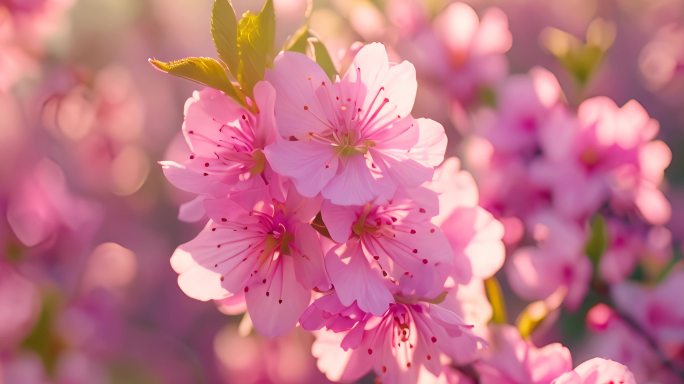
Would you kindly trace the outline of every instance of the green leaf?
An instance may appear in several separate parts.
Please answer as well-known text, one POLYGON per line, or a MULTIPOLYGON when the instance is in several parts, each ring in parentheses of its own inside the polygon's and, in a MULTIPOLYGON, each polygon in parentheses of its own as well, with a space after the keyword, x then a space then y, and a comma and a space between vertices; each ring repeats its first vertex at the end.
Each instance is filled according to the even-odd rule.
POLYGON ((164 72, 183 78, 220 90, 240 102, 244 101, 228 78, 222 65, 216 59, 200 57, 192 57, 169 62, 164 62, 152 59, 148 61, 157 68, 164 72))
POLYGON ((237 41, 238 29, 238 25, 234 9, 230 0, 215 0, 212 11, 211 22, 211 31, 213 42, 219 57, 228 67, 232 74, 237 74, 239 67, 239 58, 237 41))
POLYGON ((485 280, 484 283, 487 297, 492 307, 493 313, 491 321, 494 324, 507 324, 507 315, 505 306, 505 302, 500 285, 495 277, 492 277, 485 280))
POLYGON ((608 237, 605 219, 600 215, 596 215, 591 219, 590 226, 591 233, 585 247, 585 252, 590 259, 595 271, 600 261, 600 259, 607 248, 608 244, 608 237))
POLYGON ((326 47, 320 40, 317 39, 313 40, 311 39, 309 40, 313 47, 314 52, 315 60, 321 67, 326 73, 331 80, 333 80, 337 74, 337 71, 326 47))
POLYGON ((295 32, 295 33, 286 44, 284 49, 288 51, 292 51, 305 54, 317 62, 332 81, 338 73, 326 47, 315 34, 310 31, 306 25, 295 32))
POLYGON ((305 54, 307 53, 308 41, 309 38, 312 37, 307 25, 303 25, 290 37, 284 46, 282 50, 297 52, 305 54))
POLYGON ((245 92, 251 95, 254 85, 264 77, 265 69, 272 64, 275 39, 275 15, 272 0, 267 0, 260 13, 255 15, 250 12, 246 12, 243 16, 238 25, 238 32, 237 41, 240 61, 238 73, 238 80, 245 92))
POLYGON ((59 313, 63 306, 62 300, 57 292, 47 291, 42 299, 42 305, 40 312, 36 321, 27 337, 22 341, 22 349, 28 350, 34 352, 42 361, 48 373, 52 375, 56 367, 57 361, 61 353, 67 347, 55 328, 58 318, 59 313))

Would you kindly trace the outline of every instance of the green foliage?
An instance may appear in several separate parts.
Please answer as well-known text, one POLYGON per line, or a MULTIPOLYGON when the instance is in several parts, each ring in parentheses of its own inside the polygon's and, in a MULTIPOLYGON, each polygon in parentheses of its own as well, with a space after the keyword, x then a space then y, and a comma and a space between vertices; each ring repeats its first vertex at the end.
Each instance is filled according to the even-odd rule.
POLYGON ((315 60, 321 67, 326 73, 330 79, 334 79, 337 74, 337 71, 326 47, 320 40, 317 39, 309 42, 312 44, 314 53, 315 60))
POLYGON ((238 92, 228 78, 222 65, 217 60, 210 58, 196 57, 192 57, 169 62, 164 62, 152 59, 149 60, 155 67, 167 73, 183 78, 217 89, 221 90, 228 95, 239 100, 238 92))
POLYGON ((230 0, 215 0, 212 11, 211 24, 211 31, 212 39, 220 61, 212 58, 193 57, 167 62, 150 59, 151 64, 163 71, 222 91, 246 107, 245 95, 252 96, 254 84, 263 79, 266 68, 272 64, 274 56, 275 32, 275 13, 272 0, 266 0, 262 9, 257 15, 247 11, 238 22, 235 12, 230 0), (230 80, 237 79, 239 87, 230 80))
POLYGON ((605 219, 600 215, 595 215, 590 222, 590 236, 585 247, 585 252, 590 259, 595 270, 597 270, 600 260, 608 245, 608 237, 605 219))
POLYGON ((253 14, 247 11, 243 16, 238 25, 237 40, 237 46, 240 63, 237 77, 240 84, 247 94, 251 94, 253 88, 256 83, 263 79, 266 68, 270 66, 273 60, 273 55, 275 40, 275 15, 273 5, 271 0, 267 0, 259 14, 253 14))
POLYGON ((60 353, 65 347, 63 342, 58 336, 57 332, 54 328, 58 313, 62 307, 61 298, 55 293, 48 292, 43 298, 41 311, 33 328, 22 344, 22 348, 32 351, 41 359, 49 375, 53 373, 60 353))
POLYGON ((320 40, 307 26, 304 26, 296 31, 285 46, 285 50, 297 52, 305 54, 318 63, 332 81, 338 73, 331 57, 326 47, 320 40))
POLYGON ((555 28, 546 28, 542 33, 542 42, 550 53, 554 55, 558 61, 572 77, 580 88, 584 88, 589 82, 600 66, 608 50, 615 40, 616 28, 613 23, 600 19, 595 19, 589 25, 586 32, 586 40, 582 41, 571 34, 555 28))
POLYGON ((239 62, 237 38, 238 30, 238 24, 235 12, 229 0, 216 0, 213 6, 211 20, 211 33, 215 48, 221 61, 226 64, 232 74, 238 73, 239 62))

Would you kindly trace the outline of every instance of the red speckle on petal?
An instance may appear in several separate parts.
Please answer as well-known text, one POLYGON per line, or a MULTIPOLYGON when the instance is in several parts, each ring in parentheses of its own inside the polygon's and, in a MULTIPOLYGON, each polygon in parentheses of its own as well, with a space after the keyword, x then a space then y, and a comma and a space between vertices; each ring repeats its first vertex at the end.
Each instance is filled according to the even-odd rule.
POLYGON ((415 229, 411 229, 410 232, 412 234, 416 234, 416 230, 415 229))
POLYGON ((423 259, 422 262, 424 264, 428 264, 428 260, 427 259, 423 259))
POLYGON ((418 250, 416 249, 414 249, 413 248, 412 253, 417 254, 418 252, 418 250))
POLYGON ((387 372, 387 367, 383 365, 381 368, 381 370, 383 374, 387 372))
POLYGON ((243 290, 246 294, 249 290, 249 287, 246 286, 246 288, 245 286, 243 290))
POLYGON ((307 111, 309 110, 309 106, 308 105, 304 105, 303 108, 306 112, 307 111))
POLYGON ((426 210, 423 208, 419 208, 419 212, 422 213, 426 213, 426 210))
POLYGON ((221 218, 222 223, 223 222, 227 222, 227 218, 221 218))
POLYGON ((370 349, 369 347, 367 351, 369 355, 372 355, 373 351, 371 348, 370 349))
POLYGON ((266 291, 266 295, 267 297, 270 296, 270 292, 268 291, 266 291))
POLYGON ((281 299, 279 299, 278 302, 280 304, 282 304, 283 300, 281 299))
POLYGON ((432 356, 428 354, 427 357, 426 355, 427 360, 431 360, 432 358, 432 356))
POLYGON ((435 343, 437 342, 437 338, 434 336, 432 336, 431 339, 432 342, 435 343))

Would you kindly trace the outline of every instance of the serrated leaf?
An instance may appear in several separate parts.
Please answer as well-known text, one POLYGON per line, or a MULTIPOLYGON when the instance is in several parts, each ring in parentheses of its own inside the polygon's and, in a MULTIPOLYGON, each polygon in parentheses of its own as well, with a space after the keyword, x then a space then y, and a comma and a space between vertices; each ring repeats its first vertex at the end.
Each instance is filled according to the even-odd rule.
POLYGON ((484 281, 485 289, 488 300, 490 303, 493 311, 491 321, 494 324, 503 324, 507 323, 507 315, 505 306, 505 302, 500 285, 495 277, 491 277, 484 281))
POLYGON ((211 33, 215 48, 220 59, 226 64, 233 75, 237 74, 239 67, 239 57, 237 41, 238 31, 238 24, 234 9, 230 0, 215 0, 212 10, 211 23, 211 33))
POLYGON ((228 78, 222 65, 216 59, 201 57, 192 57, 169 62, 164 62, 152 59, 148 61, 157 68, 164 72, 183 78, 220 90, 241 103, 242 99, 233 85, 228 78))
POLYGON ((238 24, 238 32, 237 41, 240 61, 238 75, 238 80, 245 92, 251 95, 254 85, 264 77, 265 69, 272 64, 275 39, 275 15, 272 0, 267 0, 259 14, 253 14, 250 12, 246 12, 238 24))

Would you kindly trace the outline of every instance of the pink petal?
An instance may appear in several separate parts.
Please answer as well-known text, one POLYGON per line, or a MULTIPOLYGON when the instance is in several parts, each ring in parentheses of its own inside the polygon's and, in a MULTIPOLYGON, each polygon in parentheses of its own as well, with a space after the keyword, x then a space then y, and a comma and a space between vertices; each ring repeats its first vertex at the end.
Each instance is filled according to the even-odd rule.
POLYGON ((276 92, 273 86, 269 83, 265 81, 259 81, 254 87, 254 97, 259 109, 259 115, 258 126, 256 129, 256 134, 258 137, 256 143, 258 147, 263 147, 275 141, 277 133, 276 128, 276 122, 274 112, 276 96, 276 92))
POLYGON ((204 218, 206 213, 204 209, 204 204, 205 196, 199 196, 185 203, 180 206, 178 216, 179 220, 187 222, 197 222, 204 218))
POLYGON ((321 214, 324 222, 333 240, 339 243, 343 243, 347 241, 351 235, 353 225, 358 219, 359 212, 362 207, 348 206, 342 206, 333 204, 328 201, 324 201, 321 208, 321 214))
POLYGON ((366 159, 362 156, 358 155, 339 160, 339 173, 322 189, 322 195, 333 203, 340 205, 362 205, 375 199, 381 193, 385 195, 392 195, 386 188, 378 188, 384 184, 378 183, 371 173, 371 171, 366 163, 366 159))
POLYGON ((295 274, 296 278, 302 286, 309 288, 320 287, 324 289, 329 287, 323 264, 323 253, 319 236, 317 232, 309 225, 299 225, 295 231, 295 243, 293 247, 296 252, 290 255, 294 262, 295 274))
POLYGON ((356 302, 361 310, 378 315, 385 313, 394 300, 381 276, 375 271, 371 269, 357 241, 351 239, 347 244, 334 248, 325 255, 325 264, 332 283, 335 287, 336 293, 343 305, 349 306, 356 302))
POLYGON ((311 297, 311 291, 303 287, 295 277, 294 261, 289 256, 281 256, 273 274, 273 278, 265 284, 252 285, 245 295, 249 314, 256 329, 265 336, 270 337, 280 336, 295 327, 300 316, 309 304, 311 297))
POLYGON ((503 266, 505 255, 505 250, 502 240, 504 232, 503 225, 488 212, 480 207, 472 208, 462 207, 453 211, 452 215, 448 217, 441 227, 450 242, 455 254, 466 256, 471 265, 473 275, 481 279, 485 279, 492 276, 503 266))
POLYGON ((344 334, 325 331, 316 333, 316 340, 312 347, 312 355, 317 358, 317 365, 320 371, 324 373, 328 379, 333 381, 354 382, 370 371, 372 367, 373 360, 369 358, 365 351, 355 350, 345 350, 340 347, 344 334))
POLYGON ((324 121, 326 114, 316 95, 316 90, 323 83, 330 84, 328 77, 319 65, 303 54, 292 52, 282 52, 275 59, 273 69, 267 72, 265 78, 272 84, 276 91, 275 115, 278 123, 278 131, 282 137, 287 138, 293 136, 303 139, 311 132, 319 132, 329 129, 324 121))
POLYGON ((201 301, 222 299, 233 293, 240 292, 253 270, 258 259, 257 255, 244 253, 253 241, 245 232, 236 232, 229 228, 221 227, 210 221, 196 238, 178 247, 171 257, 171 266, 179 275, 178 282, 180 287, 186 295, 201 301))
POLYGON ((439 165, 443 162, 447 144, 447 137, 442 125, 434 120, 421 118, 416 120, 419 132, 418 142, 411 147, 409 156, 413 159, 426 166, 435 167, 439 165))
POLYGON ((272 168, 278 173, 284 176, 291 177, 299 193, 307 197, 312 197, 318 194, 330 181, 336 174, 338 166, 338 159, 329 145, 314 142, 279 140, 265 148, 264 152, 272 168))

